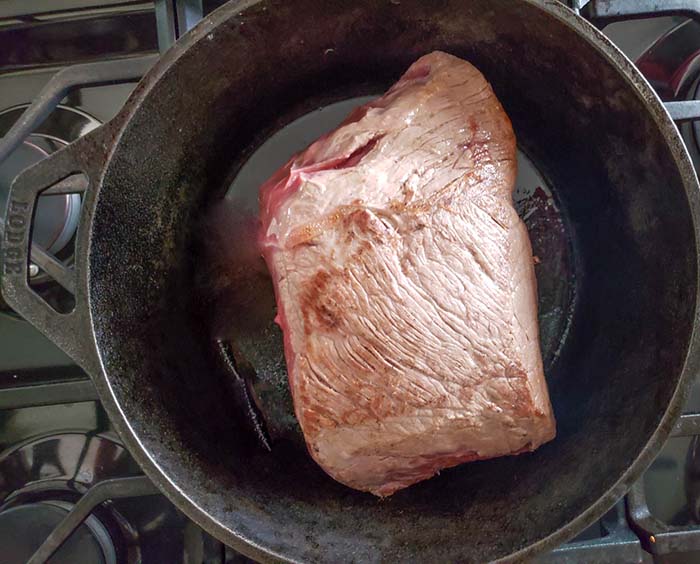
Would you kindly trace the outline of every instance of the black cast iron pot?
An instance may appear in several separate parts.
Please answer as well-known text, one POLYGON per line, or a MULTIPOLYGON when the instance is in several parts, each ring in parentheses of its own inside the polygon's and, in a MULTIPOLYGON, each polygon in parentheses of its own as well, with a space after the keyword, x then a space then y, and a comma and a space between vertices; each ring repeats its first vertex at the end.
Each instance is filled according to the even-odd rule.
POLYGON ((562 542, 594 521, 620 497, 654 457, 672 427, 699 363, 694 321, 698 294, 698 183, 680 138, 662 104, 631 63, 588 23, 558 3, 547 0, 262 0, 232 2, 207 17, 163 57, 141 82, 120 114, 111 122, 25 172, 13 186, 5 221, 3 293, 7 302, 66 351, 91 375, 114 425, 147 474, 189 516, 215 536, 252 557, 265 560, 359 562, 520 560, 562 542), (488 78, 512 120, 520 145, 551 185, 565 220, 573 266, 569 282, 572 312, 562 347, 547 373, 558 425, 558 438, 531 454, 463 465, 381 501, 333 482, 294 442, 279 441, 269 453, 249 449, 209 343, 209 333, 194 281, 200 264, 196 241, 202 210, 225 191, 240 164, 271 132, 321 104, 384 90, 417 58, 437 48, 473 62, 488 78), (27 285, 27 259, 32 211, 37 194, 77 171, 88 176, 73 274, 76 307, 68 314, 57 313, 27 285))

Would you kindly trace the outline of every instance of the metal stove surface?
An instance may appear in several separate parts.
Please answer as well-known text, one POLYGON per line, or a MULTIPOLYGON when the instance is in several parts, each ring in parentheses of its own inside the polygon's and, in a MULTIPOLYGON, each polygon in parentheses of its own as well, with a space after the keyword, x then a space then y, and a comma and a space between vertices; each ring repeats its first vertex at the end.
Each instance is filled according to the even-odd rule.
MULTIPOLYGON (((247 562, 245 558, 224 547, 184 517, 144 478, 114 433, 87 377, 58 349, 26 323, 4 309, 0 301, 0 562, 43 562, 56 549, 50 562, 203 562, 247 562)), ((201 16, 224 2, 193 0, 3 0, 0 9, 0 138, 9 129, 1 117, 31 102, 58 69, 73 64, 147 55, 163 50, 201 16)), ((538 560, 549 563, 614 562, 700 563, 700 420, 687 415, 644 478, 602 520, 569 543, 538 560)), ((664 99, 685 99, 697 96, 700 66, 694 64, 700 49, 700 25, 678 16, 615 22, 604 30, 631 59, 638 61, 664 99)), ((121 84, 78 89, 64 100, 65 111, 83 114, 90 123, 105 122, 116 114, 135 85, 121 84)), ((700 129, 689 123, 681 127, 694 159, 700 164, 700 129)), ((76 138, 67 120, 57 131, 57 147, 76 138)), ((687 413, 700 413, 700 388, 697 384, 687 407, 687 413)), ((581 8, 589 2, 579 1, 572 4, 581 8)))

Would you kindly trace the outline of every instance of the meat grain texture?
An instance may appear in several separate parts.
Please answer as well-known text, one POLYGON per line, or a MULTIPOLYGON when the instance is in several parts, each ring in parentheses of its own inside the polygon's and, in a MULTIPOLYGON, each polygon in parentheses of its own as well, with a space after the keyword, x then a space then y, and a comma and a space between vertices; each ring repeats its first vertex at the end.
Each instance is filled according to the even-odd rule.
POLYGON ((261 188, 262 249, 274 281, 295 412, 312 456, 337 482, 384 497, 459 463, 534 450, 555 436, 555 424, 544 375, 538 337, 536 281, 529 237, 511 202, 516 173, 516 142, 511 123, 484 76, 469 63, 440 51, 419 58, 384 96, 354 111, 339 127, 294 157, 261 188))

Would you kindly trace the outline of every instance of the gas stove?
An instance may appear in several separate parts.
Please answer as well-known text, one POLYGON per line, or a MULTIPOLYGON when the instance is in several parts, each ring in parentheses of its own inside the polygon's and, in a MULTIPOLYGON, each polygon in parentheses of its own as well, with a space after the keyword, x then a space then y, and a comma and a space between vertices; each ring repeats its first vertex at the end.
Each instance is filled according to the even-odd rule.
MULTIPOLYGON (((0 562, 10 564, 23 562, 120 563, 210 563, 250 561, 209 536, 177 510, 143 474, 115 434, 89 379, 68 357, 0 302, 0 562)), ((140 75, 179 37, 222 2, 198 0, 53 0, 7 0, 0 5, 0 137, 4 136, 36 97, 49 95, 43 88, 62 69, 89 69, 89 74, 65 72, 67 93, 55 110, 0 165, 0 207, 4 207, 10 182, 22 170, 114 117, 126 100, 140 75), (105 68, 114 61, 123 67, 119 80, 105 68)), ((700 562, 700 415, 700 386, 695 385, 684 414, 660 455, 634 487, 604 518, 569 543, 537 560, 548 563, 611 562, 700 562)), ((574 1, 568 4, 598 25, 638 66, 665 101, 700 99, 700 16, 691 11, 700 7, 693 1, 574 1)), ((41 197, 33 241, 65 264, 70 264, 81 196, 74 193, 41 197)), ((674 115, 696 166, 700 166, 700 121, 694 122, 691 115, 674 115)), ((35 289, 60 301, 60 289, 34 264, 29 273, 35 289)))

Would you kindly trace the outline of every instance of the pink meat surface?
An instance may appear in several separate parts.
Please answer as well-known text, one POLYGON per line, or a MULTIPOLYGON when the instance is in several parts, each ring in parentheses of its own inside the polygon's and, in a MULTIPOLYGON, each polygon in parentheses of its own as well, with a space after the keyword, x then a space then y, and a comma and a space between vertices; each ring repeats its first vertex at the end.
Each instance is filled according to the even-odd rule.
POLYGON ((342 125, 294 157, 261 188, 262 247, 274 284, 295 411, 312 457, 330 476, 350 487, 384 497, 459 463, 534 450, 555 436, 555 423, 548 395, 539 345, 536 284, 531 247, 526 228, 511 205, 516 172, 516 142, 511 123, 485 77, 471 64, 439 51, 419 58, 384 96, 354 111, 342 125))

